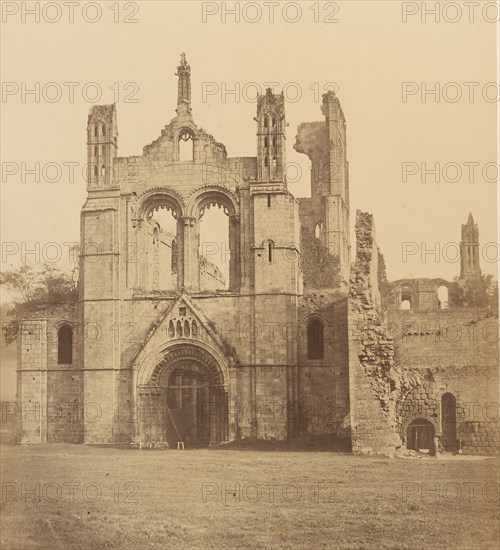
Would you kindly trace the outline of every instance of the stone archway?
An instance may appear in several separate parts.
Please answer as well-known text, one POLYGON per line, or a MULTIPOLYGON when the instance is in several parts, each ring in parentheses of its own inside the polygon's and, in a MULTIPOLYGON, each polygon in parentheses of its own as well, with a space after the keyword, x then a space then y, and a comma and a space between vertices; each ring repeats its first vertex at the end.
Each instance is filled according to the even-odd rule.
POLYGON ((227 411, 227 398, 223 387, 215 383, 207 369, 201 365, 193 363, 179 366, 168 375, 166 394, 167 419, 166 426, 168 443, 172 446, 173 441, 183 441, 188 447, 204 447, 227 440, 227 425, 225 411, 227 411))
POLYGON ((228 390, 223 371, 216 358, 208 351, 195 343, 178 343, 168 349, 153 368, 147 382, 138 386, 139 420, 139 441, 145 445, 165 445, 176 448, 179 441, 187 447, 205 447, 229 440, 228 403, 228 390))

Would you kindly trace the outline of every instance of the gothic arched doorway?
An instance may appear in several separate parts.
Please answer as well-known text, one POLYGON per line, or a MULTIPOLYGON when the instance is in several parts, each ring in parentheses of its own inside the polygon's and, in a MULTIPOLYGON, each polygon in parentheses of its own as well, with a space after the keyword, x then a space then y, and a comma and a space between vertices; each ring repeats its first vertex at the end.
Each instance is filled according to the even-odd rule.
POLYGON ((180 343, 171 347, 151 369, 151 373, 138 388, 139 404, 139 440, 145 444, 168 443, 168 447, 175 448, 180 441, 187 447, 204 447, 217 444, 229 440, 228 403, 228 393, 224 378, 223 370, 214 355, 201 346, 184 343, 180 343))
POLYGON ((195 364, 187 364, 176 368, 169 374, 166 392, 167 417, 166 421, 167 439, 171 447, 173 441, 183 441, 188 447, 203 447, 223 441, 227 439, 227 422, 225 421, 227 408, 227 401, 225 391, 211 379, 210 372, 203 366, 195 364))

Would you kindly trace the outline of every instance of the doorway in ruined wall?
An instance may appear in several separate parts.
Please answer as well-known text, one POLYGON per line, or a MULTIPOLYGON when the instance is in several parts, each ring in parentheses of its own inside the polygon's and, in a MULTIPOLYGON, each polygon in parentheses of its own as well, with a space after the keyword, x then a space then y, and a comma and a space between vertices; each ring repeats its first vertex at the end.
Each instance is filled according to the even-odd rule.
POLYGON ((187 447, 206 447, 220 443, 228 439, 227 407, 227 396, 224 388, 214 382, 208 370, 201 365, 193 364, 186 364, 175 369, 169 376, 166 394, 166 402, 167 412, 166 423, 167 441, 172 448, 178 440, 184 442, 187 447))
POLYGON ((434 441, 435 431, 432 423, 424 419, 416 419, 410 423, 407 429, 407 449, 421 452, 432 455, 435 454, 435 446, 434 441))
MULTIPOLYGON (((177 448, 178 443, 184 443, 186 448, 205 447, 218 444, 229 439, 228 404, 228 390, 225 384, 223 370, 213 355, 200 346, 180 343, 168 350, 153 370, 147 383, 139 387, 140 399, 140 439, 145 442, 166 442, 170 448, 177 448)), ((195 321, 191 322, 178 320, 174 332, 181 338, 197 336, 199 328, 195 321)))

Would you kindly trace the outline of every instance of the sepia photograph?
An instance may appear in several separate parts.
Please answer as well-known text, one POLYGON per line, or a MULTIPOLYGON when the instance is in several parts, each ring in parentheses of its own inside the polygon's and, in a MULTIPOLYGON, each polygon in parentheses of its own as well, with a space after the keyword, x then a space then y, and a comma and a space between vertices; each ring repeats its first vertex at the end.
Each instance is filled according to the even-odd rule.
POLYGON ((195 0, 1 1, 0 263, 0 550, 268 550, 497 550, 500 546, 499 185, 499 57, 500 1, 300 0, 211 1, 195 0))

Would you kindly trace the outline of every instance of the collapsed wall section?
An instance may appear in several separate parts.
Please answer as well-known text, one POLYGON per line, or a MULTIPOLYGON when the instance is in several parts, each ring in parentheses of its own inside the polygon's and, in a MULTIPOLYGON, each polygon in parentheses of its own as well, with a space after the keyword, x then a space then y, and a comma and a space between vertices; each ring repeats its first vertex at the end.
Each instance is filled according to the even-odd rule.
POLYGON ((348 317, 349 351, 349 388, 351 415, 350 421, 353 452, 371 454, 391 454, 402 445, 398 433, 395 406, 395 392, 400 382, 400 377, 395 368, 393 340, 383 322, 380 307, 380 295, 378 281, 378 249, 376 243, 373 216, 358 210, 356 216, 356 237, 357 247, 356 260, 351 269, 348 317))

